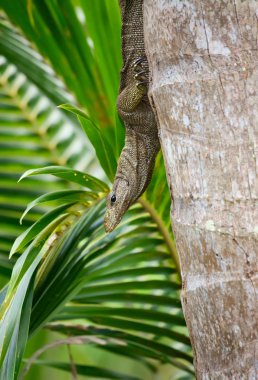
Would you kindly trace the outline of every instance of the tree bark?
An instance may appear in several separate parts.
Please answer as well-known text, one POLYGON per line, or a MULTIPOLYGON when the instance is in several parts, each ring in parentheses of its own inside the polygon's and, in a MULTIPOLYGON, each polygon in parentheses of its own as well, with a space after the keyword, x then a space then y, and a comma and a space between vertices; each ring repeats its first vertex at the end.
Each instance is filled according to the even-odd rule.
POLYGON ((172 201, 172 224, 180 259, 183 283, 181 296, 186 320, 194 352, 197 379, 235 379, 258 380, 258 303, 257 297, 258 281, 257 274, 258 200, 257 151, 258 119, 258 1, 227 0, 144 0, 145 41, 152 79, 150 94, 159 124, 160 136, 172 201))

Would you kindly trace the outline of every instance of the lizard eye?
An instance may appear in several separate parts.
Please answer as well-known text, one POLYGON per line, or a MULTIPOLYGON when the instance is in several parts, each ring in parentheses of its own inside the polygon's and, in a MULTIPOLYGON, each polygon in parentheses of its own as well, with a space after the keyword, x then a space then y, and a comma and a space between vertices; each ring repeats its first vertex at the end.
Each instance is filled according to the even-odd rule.
POLYGON ((111 197, 111 202, 114 203, 115 203, 116 200, 116 196, 113 194, 111 197))

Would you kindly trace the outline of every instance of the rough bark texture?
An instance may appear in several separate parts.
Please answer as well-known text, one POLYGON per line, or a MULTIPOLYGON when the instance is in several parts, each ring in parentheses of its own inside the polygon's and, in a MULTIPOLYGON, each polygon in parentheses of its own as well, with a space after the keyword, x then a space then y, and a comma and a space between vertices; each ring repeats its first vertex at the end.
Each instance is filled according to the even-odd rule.
POLYGON ((181 264, 183 282, 182 299, 184 311, 195 355, 195 368, 198 379, 239 379, 258 380, 258 354, 257 333, 258 329, 257 270, 258 246, 257 242, 258 230, 257 134, 258 130, 258 1, 186 0, 144 0, 145 43, 152 77, 151 95, 159 121, 160 135, 173 204, 171 217, 181 264))

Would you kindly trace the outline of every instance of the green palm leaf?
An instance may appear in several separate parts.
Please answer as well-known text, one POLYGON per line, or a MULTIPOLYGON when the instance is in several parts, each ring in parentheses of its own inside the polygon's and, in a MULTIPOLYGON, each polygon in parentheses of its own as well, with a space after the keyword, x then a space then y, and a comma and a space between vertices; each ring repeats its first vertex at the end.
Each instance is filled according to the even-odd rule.
MULTIPOLYGON (((173 302, 178 296, 179 285, 176 278, 176 270, 164 263, 172 261, 164 243, 157 232, 153 227, 151 218, 146 218, 145 226, 142 230, 137 227, 144 211, 138 207, 133 208, 128 212, 126 220, 111 235, 106 235, 103 230, 103 219, 104 203, 95 200, 86 212, 80 202, 76 207, 77 216, 73 215, 68 228, 58 227, 59 233, 55 232, 56 240, 50 247, 45 248, 44 260, 41 264, 37 261, 32 260, 30 254, 27 265, 25 259, 21 275, 15 266, 6 299, 8 302, 8 294, 17 294, 17 281, 22 280, 26 272, 30 270, 31 265, 38 267, 31 315, 30 330, 33 334, 50 321, 60 322, 86 319, 85 324, 94 322, 104 326, 112 324, 114 328, 122 327, 121 322, 128 323, 127 329, 132 328, 139 331, 139 324, 143 319, 147 323, 146 327, 142 332, 143 336, 125 333, 120 330, 115 330, 118 335, 130 347, 138 347, 140 357, 152 358, 170 363, 191 372, 192 368, 180 361, 192 362, 191 356, 185 352, 152 340, 159 331, 159 339, 163 339, 161 334, 178 326, 186 327, 178 302, 173 302), (113 303, 112 294, 121 291, 129 295, 135 294, 143 297, 141 300, 145 305, 144 309, 138 307, 137 302, 121 300, 116 307, 113 303), (134 242, 138 237, 144 239, 147 231, 149 238, 147 247, 143 246, 141 250, 136 249, 128 251, 126 243, 134 242), (148 267, 146 257, 141 254, 149 251, 162 252, 155 255, 155 262, 160 265, 148 267), (154 300, 159 296, 151 296, 151 303, 144 301, 144 296, 159 290, 164 294, 161 303, 154 300), (150 333, 150 328, 154 331, 156 323, 163 323, 167 326, 164 330, 157 330, 151 341, 145 335, 150 333), (137 258, 138 254, 144 259, 135 261, 133 269, 126 259, 132 255, 137 258), (99 299, 98 295, 107 295, 103 300, 99 299), (119 272, 115 269, 118 261, 119 272), (176 356, 176 360, 171 360, 171 356, 176 356)), ((11 300, 1 308, 4 316, 12 311, 13 304, 11 300)), ((188 346, 189 342, 184 335, 172 330, 172 336, 180 338, 182 343, 188 346)), ((5 350, 6 356, 11 349, 7 341, 5 350)), ((110 330, 111 336, 115 332, 110 330)), ((65 213, 63 218, 67 218, 65 213)))
MULTIPOLYGON (((155 371, 161 363, 168 363, 180 373, 193 374, 191 350, 179 297, 180 282, 176 252, 169 226, 170 195, 165 182, 165 173, 162 157, 158 157, 156 170, 149 188, 140 202, 131 208, 115 231, 106 236, 103 229, 104 199, 109 187, 105 180, 114 176, 117 158, 121 150, 124 131, 115 109, 121 59, 119 46, 120 38, 120 21, 117 1, 99 0, 89 3, 82 0, 53 1, 43 0, 0 1, 3 12, 0 19, 1 48, 0 73, 0 164, 0 204, 2 232, 0 247, 0 281, 7 284, 0 292, 1 317, 0 324, 0 379, 16 379, 22 363, 22 358, 28 337, 35 336, 44 327, 67 336, 86 336, 85 341, 101 350, 142 363, 148 370, 155 371), (18 223, 25 209, 23 224, 18 223), (16 184, 23 172, 23 180, 16 184), (63 109, 55 107, 64 103, 63 109), (9 252, 14 256, 8 260, 9 252)), ((119 373, 96 363, 82 363, 75 359, 77 373, 85 376, 109 378, 135 378, 135 374, 119 373)), ((35 364, 70 371, 71 365, 63 362, 34 360, 35 364)))

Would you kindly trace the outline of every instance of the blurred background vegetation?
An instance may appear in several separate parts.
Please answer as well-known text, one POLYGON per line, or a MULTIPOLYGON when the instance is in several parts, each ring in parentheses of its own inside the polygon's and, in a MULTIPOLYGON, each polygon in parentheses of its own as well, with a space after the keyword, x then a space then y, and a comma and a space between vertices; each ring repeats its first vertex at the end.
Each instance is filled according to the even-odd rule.
POLYGON ((193 379, 192 354, 179 297, 180 275, 169 219, 170 199, 162 156, 158 157, 155 172, 148 190, 136 205, 131 208, 118 228, 109 235, 105 234, 102 226, 106 195, 115 173, 117 160, 124 142, 124 129, 117 115, 115 105, 119 87, 119 72, 121 67, 120 36, 121 21, 117 0, 0 0, 0 255, 0 380, 16 379, 20 371, 20 379, 101 379, 193 379), (24 179, 17 183, 22 174, 24 179))

